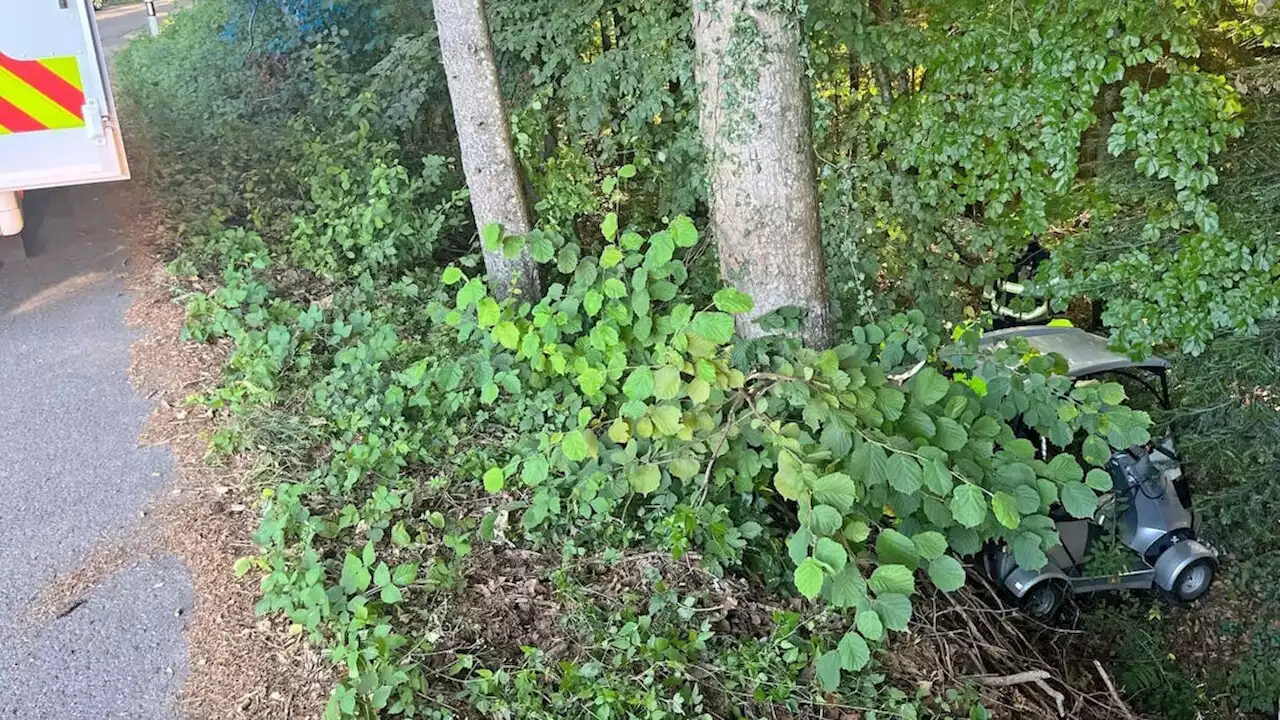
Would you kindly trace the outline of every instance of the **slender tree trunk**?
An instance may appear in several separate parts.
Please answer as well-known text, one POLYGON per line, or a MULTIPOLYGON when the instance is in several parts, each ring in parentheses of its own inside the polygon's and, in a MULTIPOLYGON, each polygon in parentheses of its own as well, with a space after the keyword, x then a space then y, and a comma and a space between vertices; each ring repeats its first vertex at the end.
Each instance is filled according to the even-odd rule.
MULTIPOLYGON (((529 232, 531 225, 519 167, 512 148, 509 127, 500 92, 490 32, 488 27, 483 0, 435 0, 434 7, 442 54, 474 217, 478 230, 492 223, 500 223, 506 234, 523 235, 529 232)), ((526 247, 517 257, 506 258, 502 251, 484 251, 484 259, 491 290, 501 299, 516 290, 532 300, 539 292, 537 268, 526 247)))
POLYGON ((738 319, 738 332, 746 338, 766 334, 753 320, 782 306, 798 306, 806 311, 802 337, 811 348, 830 345, 830 319, 825 262, 820 241, 816 180, 810 133, 810 96, 800 49, 800 20, 774 10, 747 9, 748 0, 694 0, 694 30, 697 55, 696 71, 700 84, 700 129, 708 155, 712 231, 719 247, 722 274, 726 282, 753 296, 756 309, 738 319))

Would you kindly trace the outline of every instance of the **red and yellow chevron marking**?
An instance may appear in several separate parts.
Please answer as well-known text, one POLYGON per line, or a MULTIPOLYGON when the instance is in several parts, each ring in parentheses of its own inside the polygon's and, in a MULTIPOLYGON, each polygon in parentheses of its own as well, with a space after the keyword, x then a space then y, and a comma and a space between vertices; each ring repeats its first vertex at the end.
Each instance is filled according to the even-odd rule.
POLYGON ((6 134, 81 127, 86 126, 83 116, 84 94, 77 58, 73 56, 58 57, 35 60, 17 60, 0 52, 0 137, 6 134))

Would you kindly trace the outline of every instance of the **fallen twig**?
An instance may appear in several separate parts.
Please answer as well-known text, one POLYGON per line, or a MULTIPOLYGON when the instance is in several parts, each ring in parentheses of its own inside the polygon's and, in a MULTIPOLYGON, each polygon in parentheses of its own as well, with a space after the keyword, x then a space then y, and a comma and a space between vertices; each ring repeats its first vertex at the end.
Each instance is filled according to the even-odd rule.
POLYGON ((1124 713, 1125 717, 1134 720, 1135 717, 1117 691, 1108 675, 1100 662, 1094 658, 1093 663, 1096 669, 1112 698, 1124 713))

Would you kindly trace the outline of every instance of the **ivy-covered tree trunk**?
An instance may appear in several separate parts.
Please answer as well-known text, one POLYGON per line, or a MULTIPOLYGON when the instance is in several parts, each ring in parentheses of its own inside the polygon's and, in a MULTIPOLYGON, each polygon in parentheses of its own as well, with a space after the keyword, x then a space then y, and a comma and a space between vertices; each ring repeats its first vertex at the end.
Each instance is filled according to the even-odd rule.
POLYGON ((809 90, 800 51, 802 38, 798 13, 760 7, 748 0, 697 0, 694 4, 694 31, 697 54, 696 72, 700 85, 700 129, 708 156, 712 232, 718 244, 724 281, 751 295, 755 301, 753 312, 738 316, 738 333, 749 338, 766 334, 754 320, 783 306, 798 306, 806 311, 802 335, 809 347, 824 347, 830 344, 830 316, 825 262, 820 241, 817 191, 810 132, 809 90))
MULTIPOLYGON (((461 151, 461 156, 477 228, 482 229, 493 222, 501 224, 506 234, 523 235, 531 229, 528 207, 524 196, 520 170, 511 145, 509 126, 501 98, 491 37, 485 13, 484 0, 435 0, 434 7, 443 60, 461 151)), ((500 248, 484 250, 484 260, 491 290, 501 299, 516 290, 528 297, 536 297, 539 285, 536 265, 526 247, 515 257, 506 257, 500 248)))

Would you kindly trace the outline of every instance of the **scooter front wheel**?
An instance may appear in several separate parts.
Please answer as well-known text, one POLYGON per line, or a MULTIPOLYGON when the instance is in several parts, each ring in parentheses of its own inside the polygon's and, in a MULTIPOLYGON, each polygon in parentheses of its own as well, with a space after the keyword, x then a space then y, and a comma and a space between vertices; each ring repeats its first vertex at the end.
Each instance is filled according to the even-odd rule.
POLYGON ((1213 581, 1215 572, 1214 563, 1208 559, 1202 559, 1194 562, 1182 570, 1175 582, 1173 589, 1175 595, 1180 601, 1189 603, 1199 599, 1208 591, 1213 581))

